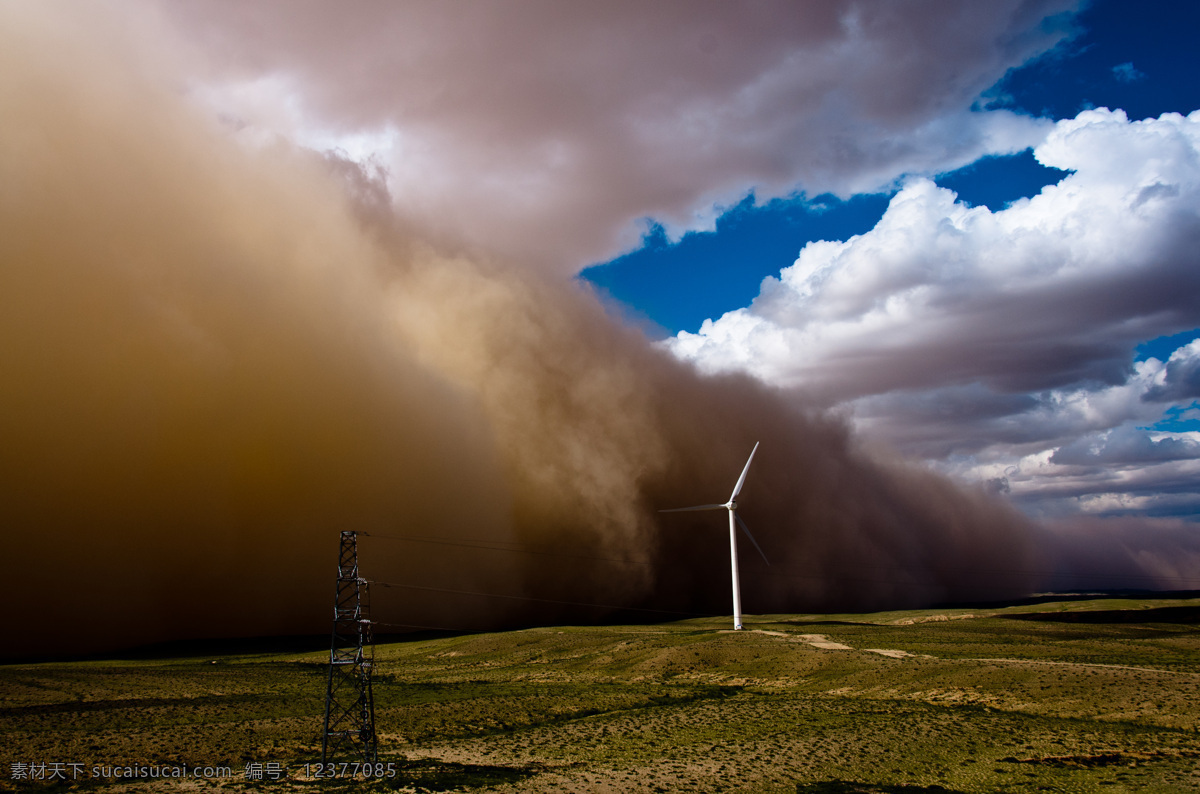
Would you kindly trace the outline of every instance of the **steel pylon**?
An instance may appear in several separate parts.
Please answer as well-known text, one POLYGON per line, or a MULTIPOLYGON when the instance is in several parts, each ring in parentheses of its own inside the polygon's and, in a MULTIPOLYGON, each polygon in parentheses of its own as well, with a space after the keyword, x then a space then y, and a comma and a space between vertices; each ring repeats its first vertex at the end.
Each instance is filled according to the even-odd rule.
POLYGON ((359 576, 357 556, 357 532, 343 530, 340 537, 335 603, 322 740, 322 764, 343 751, 366 762, 375 762, 377 753, 372 684, 373 662, 373 636, 369 605, 369 583, 359 576))

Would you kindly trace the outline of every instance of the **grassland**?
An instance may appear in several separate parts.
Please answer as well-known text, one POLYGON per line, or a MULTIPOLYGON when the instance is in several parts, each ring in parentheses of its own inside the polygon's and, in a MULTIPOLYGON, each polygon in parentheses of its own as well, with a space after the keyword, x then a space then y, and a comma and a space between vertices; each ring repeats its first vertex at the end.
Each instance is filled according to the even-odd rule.
POLYGON ((742 633, 729 632, 727 618, 644 626, 559 627, 395 642, 378 646, 375 693, 381 760, 393 762, 396 776, 385 780, 308 780, 303 764, 316 761, 325 681, 322 652, 209 653, 198 657, 0 665, 0 790, 194 791, 199 790, 354 790, 543 792, 898 792, 1182 792, 1200 789, 1200 599, 1076 599, 980 611, 952 610, 835 616, 755 615, 742 633), (148 765, 228 766, 231 778, 124 781, 91 776, 92 768, 148 765), (67 781, 12 779, 15 764, 62 764, 67 781), (286 764, 288 775, 282 780, 245 780, 245 764, 257 762, 286 764))

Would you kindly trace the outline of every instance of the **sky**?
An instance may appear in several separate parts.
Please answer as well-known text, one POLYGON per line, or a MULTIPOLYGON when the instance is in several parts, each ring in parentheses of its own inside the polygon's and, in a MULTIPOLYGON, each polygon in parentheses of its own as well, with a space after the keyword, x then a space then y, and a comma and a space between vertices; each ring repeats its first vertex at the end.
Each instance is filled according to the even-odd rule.
POLYGON ((1015 154, 989 154, 963 166, 900 172, 877 192, 819 194, 801 181, 791 195, 763 201, 752 193, 717 216, 713 228, 670 237, 656 217, 647 215, 643 246, 582 271, 582 276, 673 352, 711 371, 743 370, 785 388, 818 393, 823 402, 851 413, 862 432, 962 479, 991 482, 1030 515, 1174 516, 1200 519, 1200 393, 1196 379, 1200 314, 1196 298, 1196 170, 1200 61, 1188 33, 1200 20, 1195 4, 1164 2, 1134 5, 1100 0, 1058 19, 1064 38, 1029 59, 1015 61, 970 103, 981 119, 1000 108, 1052 124, 1031 147, 1015 154))
POLYGON ((725 523, 706 513, 660 514, 659 509, 724 500, 754 443, 761 442, 738 506, 772 564, 742 555, 743 603, 747 613, 896 608, 1081 587, 1188 587, 1200 580, 1196 482, 1198 115, 1172 90, 1189 64, 1153 48, 1157 33, 1191 29, 1168 7, 1131 23, 1118 7, 1067 0, 585 3, 515 0, 495 3, 127 0, 113 4, 0 3, 0 503, 4 504, 0 594, 10 604, 41 592, 37 625, 0 645, 0 654, 83 651, 177 638, 325 632, 338 531, 360 530, 364 570, 378 583, 379 619, 394 625, 485 628, 618 618, 726 613, 730 595, 725 523))

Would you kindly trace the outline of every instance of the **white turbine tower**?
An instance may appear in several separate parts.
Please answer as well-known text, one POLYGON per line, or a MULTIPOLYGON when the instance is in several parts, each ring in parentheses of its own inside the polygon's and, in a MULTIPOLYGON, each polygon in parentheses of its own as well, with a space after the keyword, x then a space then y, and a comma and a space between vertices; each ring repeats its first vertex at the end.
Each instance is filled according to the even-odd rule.
POLYGON ((677 512, 726 509, 729 515, 730 543, 734 629, 742 631, 740 588, 735 524, 739 525, 764 560, 769 566, 769 561, 743 521, 736 514, 736 498, 742 488, 749 468, 759 444, 756 442, 728 501, 723 504, 709 504, 690 507, 662 510, 658 512, 677 512))

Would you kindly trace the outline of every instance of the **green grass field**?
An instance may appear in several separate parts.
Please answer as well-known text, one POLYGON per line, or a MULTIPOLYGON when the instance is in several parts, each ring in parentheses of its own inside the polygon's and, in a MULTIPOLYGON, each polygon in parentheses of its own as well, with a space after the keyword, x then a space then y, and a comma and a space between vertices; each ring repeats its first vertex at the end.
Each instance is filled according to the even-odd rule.
POLYGON ((394 777, 373 780, 305 778, 304 765, 318 760, 327 652, 209 653, 200 657, 0 665, 0 789, 9 790, 193 791, 217 789, 562 792, 1026 792, 1192 792, 1200 788, 1200 599, 1078 599, 985 610, 914 611, 871 615, 749 616, 744 633, 727 632, 728 618, 643 626, 557 627, 380 644, 376 652, 375 699, 381 761, 393 763, 394 777), (129 781, 93 775, 94 768, 152 765, 228 767, 228 778, 129 781), (281 780, 246 780, 246 763, 286 765, 281 780), (45 780, 57 768, 68 780, 45 780))

